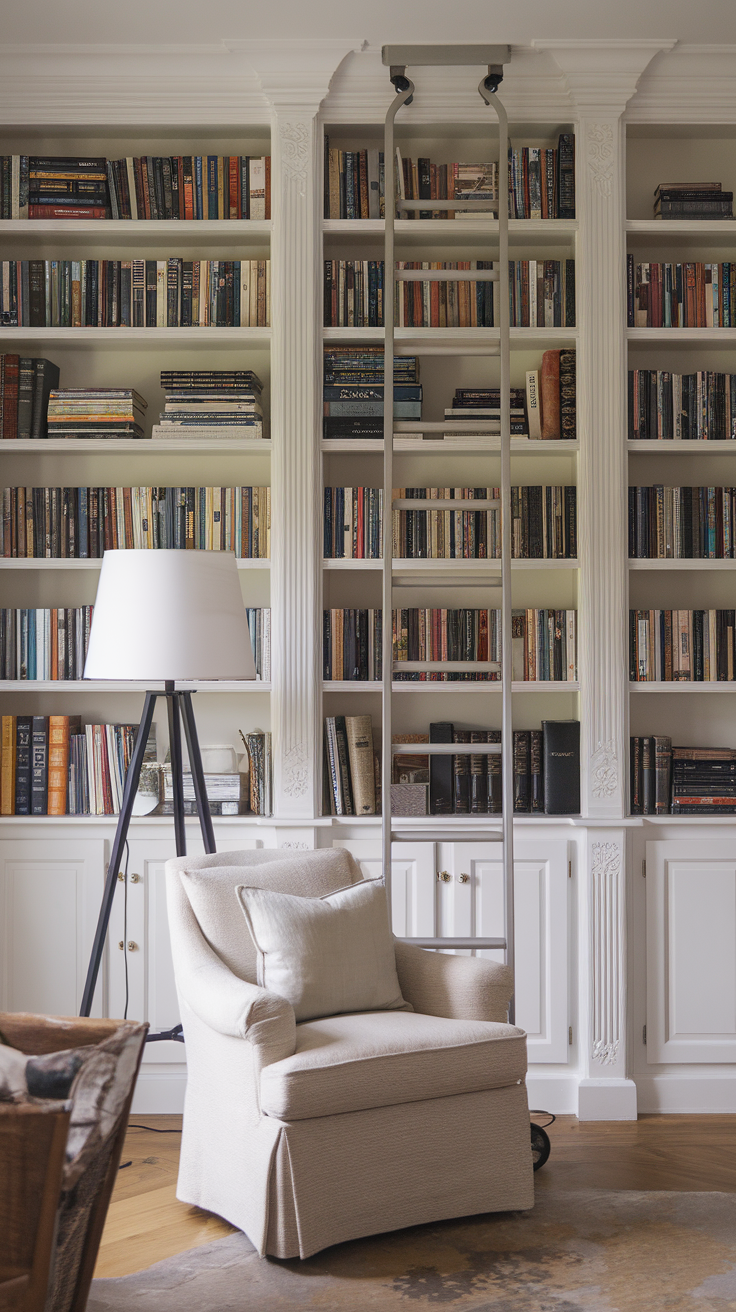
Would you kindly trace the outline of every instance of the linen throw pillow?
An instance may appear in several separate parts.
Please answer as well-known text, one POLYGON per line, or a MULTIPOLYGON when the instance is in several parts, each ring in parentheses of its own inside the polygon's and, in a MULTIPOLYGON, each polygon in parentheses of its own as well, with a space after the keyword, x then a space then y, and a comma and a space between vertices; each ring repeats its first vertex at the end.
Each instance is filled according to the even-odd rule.
POLYGON ((257 952, 257 984, 291 1001, 298 1022, 348 1012, 409 1008, 402 997, 396 971, 394 947, 388 919, 384 881, 363 881, 318 898, 295 896, 241 884, 236 891, 257 952))

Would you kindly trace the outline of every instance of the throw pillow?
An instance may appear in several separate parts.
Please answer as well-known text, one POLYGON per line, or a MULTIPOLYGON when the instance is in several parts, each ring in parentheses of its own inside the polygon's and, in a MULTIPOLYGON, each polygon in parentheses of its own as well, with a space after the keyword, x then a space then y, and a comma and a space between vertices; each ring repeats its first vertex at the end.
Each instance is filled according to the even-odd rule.
POLYGON ((382 881, 365 881, 317 898, 297 897, 261 888, 242 885, 236 890, 257 952, 257 984, 291 1001, 298 1022, 348 1012, 409 1008, 402 997, 396 971, 394 947, 389 925, 385 887, 382 881))

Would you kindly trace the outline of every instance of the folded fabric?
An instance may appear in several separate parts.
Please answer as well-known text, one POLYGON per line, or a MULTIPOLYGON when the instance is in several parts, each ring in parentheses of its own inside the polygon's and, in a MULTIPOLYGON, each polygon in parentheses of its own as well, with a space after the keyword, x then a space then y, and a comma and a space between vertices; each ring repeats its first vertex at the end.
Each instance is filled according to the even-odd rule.
POLYGON ((260 986, 287 999, 292 1005, 298 1022, 342 1013, 410 1008, 403 1000, 397 976, 393 941, 389 926, 385 887, 382 881, 363 881, 318 898, 300 897, 245 885, 238 886, 237 893, 257 954, 257 981, 260 986))

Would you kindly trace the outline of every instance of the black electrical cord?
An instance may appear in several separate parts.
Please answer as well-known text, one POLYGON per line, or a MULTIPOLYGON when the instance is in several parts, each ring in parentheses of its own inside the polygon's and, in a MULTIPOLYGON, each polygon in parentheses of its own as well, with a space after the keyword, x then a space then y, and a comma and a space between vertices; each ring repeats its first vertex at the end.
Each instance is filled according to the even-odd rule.
POLYGON ((556 1115, 542 1110, 530 1110, 530 1116, 547 1116, 549 1118, 541 1128, 545 1129, 553 1124, 556 1120, 556 1115))
POLYGON ((127 1021, 127 1017, 129 1002, 129 980, 128 959, 127 930, 128 898, 128 879, 129 845, 127 839, 125 845, 126 855, 123 879, 124 885, 124 908, 123 931, 124 970, 125 988, 125 997, 124 1014, 123 1019, 127 1021))
POLYGON ((135 1129, 140 1130, 145 1130, 157 1133, 181 1133, 181 1129, 173 1128, 162 1128, 143 1125, 137 1125, 129 1124, 127 1128, 131 1130, 135 1129))

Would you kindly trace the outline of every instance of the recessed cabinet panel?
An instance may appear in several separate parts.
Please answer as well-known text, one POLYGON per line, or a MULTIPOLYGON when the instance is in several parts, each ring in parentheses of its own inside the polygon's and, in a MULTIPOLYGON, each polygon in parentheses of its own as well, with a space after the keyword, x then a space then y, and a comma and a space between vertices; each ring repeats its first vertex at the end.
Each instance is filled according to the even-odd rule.
POLYGON ((736 1062, 736 857, 732 843, 709 839, 706 844, 656 842, 647 844, 647 1054, 648 1063, 689 1062, 736 1062))
MULTIPOLYGON (((0 867, 1 943, 0 1004, 4 1010, 69 1015, 78 1013, 104 880, 104 844, 102 839, 64 842, 4 842, 0 867)), ((94 1014, 101 1015, 102 981, 96 993, 94 1014)))
MULTIPOLYGON (((516 1021, 527 1032, 530 1063, 568 1061, 567 931, 568 913, 567 843, 559 840, 533 846, 519 843, 515 845, 515 885, 516 1021)), ((502 862, 486 844, 443 844, 440 850, 452 880, 443 884, 440 899, 442 911, 440 933, 459 936, 504 937, 504 899, 502 862)), ((503 961, 503 952, 491 949, 478 954, 503 961)))
MULTIPOLYGON (((435 890, 437 879, 435 864, 435 843, 393 843, 391 893, 393 933, 400 937, 434 937, 437 933, 435 890)), ((374 840, 338 841, 333 845, 346 847, 358 861, 366 878, 380 878, 382 873, 381 842, 374 840)))

